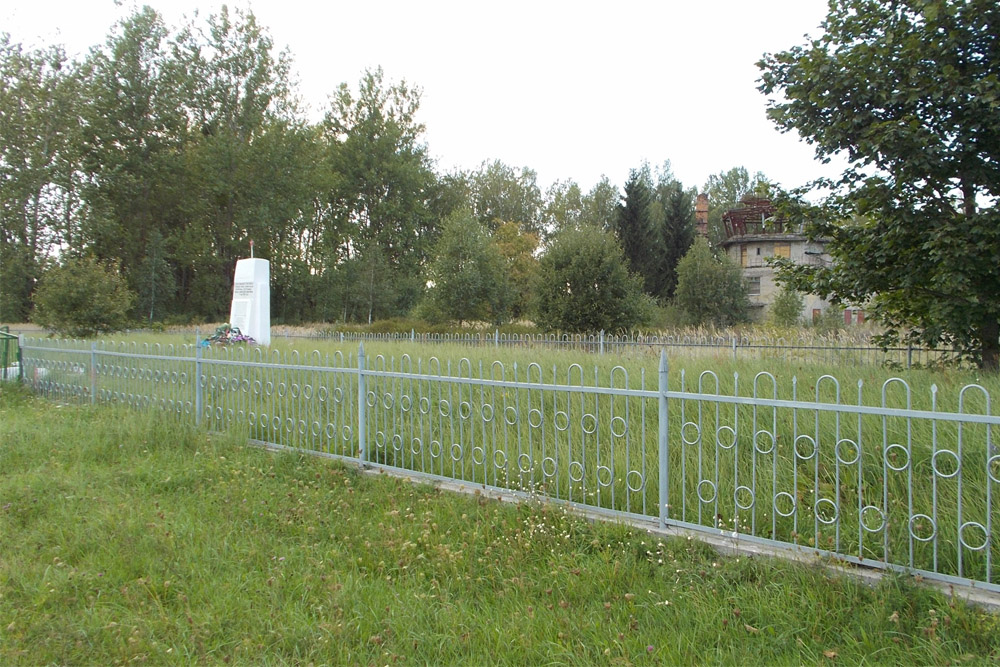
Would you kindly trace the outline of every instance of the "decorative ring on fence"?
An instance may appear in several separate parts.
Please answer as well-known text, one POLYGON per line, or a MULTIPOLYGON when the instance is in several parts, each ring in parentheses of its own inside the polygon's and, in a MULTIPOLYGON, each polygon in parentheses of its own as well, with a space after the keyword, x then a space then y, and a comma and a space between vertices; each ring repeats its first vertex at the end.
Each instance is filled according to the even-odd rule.
MULTIPOLYGON (((140 398, 140 403, 142 408, 148 408, 150 402, 150 398, 146 395, 142 395, 140 398)), ((82 393, 82 388, 77 386, 77 393, 80 394, 82 393)))
POLYGON ((253 383, 253 396, 259 396, 262 392, 262 384, 260 380, 255 380, 253 383))
POLYGON ((219 384, 219 377, 214 374, 210 376, 209 387, 210 389, 215 390, 217 389, 219 384))
POLYGON ((835 502, 827 498, 819 498, 815 504, 814 509, 817 520, 825 525, 831 525, 837 522, 839 515, 839 510, 835 502), (832 512, 832 517, 828 519, 823 516, 824 510, 832 512))
POLYGON ((512 406, 507 406, 504 411, 504 419, 507 424, 512 426, 518 423, 518 415, 516 409, 512 406))
POLYGON ((754 448, 760 455, 768 455, 775 451, 776 444, 776 439, 773 433, 765 429, 760 429, 754 435, 754 448), (762 435, 766 436, 767 447, 762 447, 760 443, 760 438, 762 435))
POLYGON ((218 388, 220 392, 226 391, 228 388, 228 378, 224 376, 220 379, 219 379, 214 388, 218 388))
POLYGON ((377 400, 377 396, 373 390, 369 390, 366 395, 366 403, 368 407, 375 407, 377 400))
POLYGON ((543 421, 543 417, 541 411, 533 408, 529 411, 528 416, 528 422, 530 427, 535 428, 541 428, 543 421), (537 418, 537 424, 536 421, 536 416, 537 418))
POLYGON ((886 516, 884 511, 879 507, 872 505, 867 505, 861 509, 859 520, 861 525, 866 532, 873 533, 880 532, 886 527, 886 516), (877 519, 877 523, 872 523, 871 517, 877 519))
POLYGON ((395 403, 393 396, 390 392, 384 392, 382 399, 382 404, 384 409, 391 410, 395 403))
POLYGON ((244 410, 239 410, 237 414, 237 418, 238 422, 242 422, 246 420, 246 411, 244 410))
POLYGON ((277 385, 277 393, 278 397, 282 398, 286 395, 288 388, 287 384, 283 381, 277 385))
POLYGON ((222 421, 224 416, 224 412, 222 407, 221 406, 216 408, 215 415, 215 419, 218 421, 222 421))
POLYGON ((323 430, 324 434, 328 441, 334 439, 336 435, 336 429, 334 423, 327 422, 323 430))
POLYGON ((308 426, 305 421, 300 419, 297 425, 297 430, 300 436, 301 435, 305 436, 308 430, 308 426))
POLYGON ((450 452, 451 458, 453 462, 457 462, 463 459, 464 455, 464 449, 460 443, 453 443, 450 448, 450 452), (457 450, 457 456, 456 453, 456 448, 457 450))
POLYGON ((314 393, 314 389, 312 384, 305 384, 302 388, 302 393, 303 397, 307 400, 311 400, 314 393))
POLYGON ((734 494, 734 502, 737 508, 744 510, 751 510, 755 505, 756 500, 754 491, 750 487, 743 485, 736 487, 734 494), (748 502, 741 502, 741 497, 748 498, 748 502))
POLYGON ((595 433, 597 426, 597 420, 596 416, 590 413, 585 413, 581 418, 580 424, 584 433, 589 434, 595 433))
POLYGON ((234 409, 230 408, 226 411, 226 416, 228 421, 231 422, 234 420, 235 416, 234 409))
POLYGON ((262 412, 259 416, 259 424, 261 428, 267 428, 269 423, 269 418, 267 414, 262 412))
MULTIPOLYGON (((135 396, 133 393, 129 393, 127 399, 127 403, 130 407, 134 405, 135 400, 135 396)), ((62 392, 63 388, 61 385, 57 385, 62 392)))
POLYGON ((736 444, 737 436, 735 430, 731 427, 727 425, 724 425, 717 428, 715 433, 716 445, 721 448, 727 450, 733 449, 736 444), (723 442, 719 435, 724 432, 731 434, 731 439, 728 444, 723 442))
POLYGON ((507 465, 507 458, 505 452, 501 450, 495 450, 493 458, 494 467, 497 469, 505 469, 507 465))
MULTIPOLYGON (((341 387, 334 387, 332 394, 335 404, 341 404, 343 401, 343 391, 341 387)), ((329 395, 329 391, 326 386, 322 386, 320 391, 321 395, 321 400, 326 400, 329 395)))
POLYGON ((978 522, 969 521, 962 524, 959 530, 959 539, 962 546, 973 551, 981 551, 987 548, 989 544, 989 535, 984 526, 978 522), (978 546, 974 546, 967 541, 965 537, 965 532, 966 528, 975 528, 982 532, 982 543, 978 546))
POLYGON ((789 492, 780 492, 774 495, 772 506, 775 513, 783 517, 790 517, 795 513, 796 507, 796 500, 789 492), (779 501, 787 501, 789 508, 787 512, 784 512, 779 505, 779 501))
POLYGON ((481 446, 477 446, 472 449, 472 460, 475 465, 485 465, 485 451, 481 446))
POLYGON ((482 405, 480 410, 482 419, 487 423, 491 423, 494 418, 494 408, 492 404, 487 403, 482 405))
POLYGON ((177 402, 176 410, 176 414, 181 415, 182 413, 182 405, 180 401, 177 402))
POLYGON ((376 448, 381 449, 385 448, 386 440, 385 432, 380 430, 375 432, 375 440, 376 448))
POLYGON ((609 487, 613 482, 613 474, 610 467, 601 465, 597 467, 597 482, 600 487, 609 487), (606 474, 606 479, 601 477, 606 474))
POLYGON ((170 383, 174 385, 177 385, 179 381, 180 375, 177 371, 173 371, 171 374, 170 383))
POLYGON ((951 478, 956 476, 961 470, 961 464, 960 460, 955 452, 947 449, 942 449, 937 451, 932 455, 931 462, 932 468, 935 474, 942 478, 951 478), (938 458, 941 454, 945 454, 951 457, 952 463, 954 470, 950 473, 943 472, 939 463, 938 458))
POLYGON ((319 421, 314 420, 311 425, 311 433, 313 437, 319 437, 323 431, 322 426, 319 421))
POLYGON ((844 438, 838 441, 835 447, 835 457, 839 464, 844 465, 852 465, 858 462, 860 457, 860 448, 854 440, 844 438), (852 450, 853 456, 848 458, 841 449, 845 444, 853 448, 852 450))
POLYGON ((925 514, 916 514, 911 517, 908 523, 908 528, 910 536, 914 539, 921 542, 931 542, 936 536, 937 528, 936 523, 933 518, 925 514), (930 534, 925 536, 918 535, 914 524, 919 519, 921 523, 926 520, 930 526, 930 534))
POLYGON ((430 403, 428 397, 420 397, 418 404, 419 413, 425 415, 429 414, 430 410, 430 403))
POLYGON ((204 388, 207 386, 207 378, 205 374, 204 373, 200 375, 200 377, 198 381, 201 387, 204 388))
POLYGON ((557 472, 557 465, 555 459, 552 457, 544 457, 541 462, 541 470, 544 477, 549 478, 554 477, 557 472))
POLYGON ((795 457, 801 460, 809 460, 815 457, 817 453, 817 448, 816 441, 811 436, 803 434, 796 437, 793 448, 794 450, 795 457), (811 447, 811 451, 806 455, 801 452, 799 446, 799 442, 807 442, 811 447))
POLYGON ((345 424, 341 430, 342 439, 346 442, 346 441, 350 441, 353 436, 353 430, 351 426, 345 424))
POLYGON ((241 390, 241 382, 239 378, 231 377, 229 383, 231 392, 236 393, 241 390))
MULTIPOLYGON (((141 372, 141 377, 148 381, 153 381, 153 370, 148 368, 141 372)), ((81 371, 82 373, 82 368, 81 371)))
POLYGON ((405 393, 400 399, 400 407, 402 412, 406 413, 410 412, 412 405, 412 400, 410 396, 405 393))
POLYGON ((159 401, 159 408, 165 411, 168 410, 168 403, 167 399, 163 398, 162 397, 159 401))
POLYGON ((997 474, 1000 472, 1000 454, 990 457, 987 461, 987 474, 990 480, 995 483, 1000 484, 1000 475, 997 474))
POLYGON ((392 449, 396 452, 402 452, 403 447, 402 442, 402 436, 398 434, 394 434, 392 438, 392 449))
POLYGON ((687 445, 695 445, 700 441, 701 435, 701 430, 698 424, 689 420, 683 424, 681 428, 681 434, 682 442, 687 445), (694 431, 693 437, 688 438, 688 427, 692 427, 694 431))
POLYGON ((529 455, 525 453, 520 453, 517 458, 517 464, 518 468, 521 473, 527 473, 531 471, 531 459, 529 455))
POLYGON ((707 504, 715 501, 717 497, 717 487, 713 481, 707 479, 703 479, 697 484, 696 491, 697 495, 700 501, 707 504), (702 490, 705 485, 711 492, 711 497, 706 498, 702 490))
POLYGON ((268 381, 265 385, 264 392, 265 396, 269 397, 273 395, 274 387, 273 381, 268 381))
POLYGON ((153 374, 153 378, 154 382, 160 382, 162 376, 161 374, 161 370, 157 368, 153 374))
POLYGON ((450 402, 446 399, 439 399, 439 415, 443 417, 450 417, 451 411, 450 402))
POLYGON ((254 411, 250 411, 247 416, 248 423, 252 426, 256 426, 257 415, 254 411))
POLYGON ((417 455, 421 454, 423 445, 420 438, 413 438, 411 442, 411 452, 413 455, 417 455))
POLYGON ((290 417, 285 417, 285 431, 290 434, 295 430, 296 425, 294 419, 290 417))
POLYGON ((630 470, 626 475, 626 485, 629 491, 636 493, 640 492, 644 489, 645 483, 645 479, 641 472, 636 470, 630 470), (637 483, 633 483, 633 476, 638 480, 637 483))
POLYGON ((556 411, 554 417, 554 426, 557 431, 563 432, 567 431, 570 425, 570 420, 568 414, 564 411, 556 411))
POLYGON ((436 440, 432 440, 430 444, 430 451, 431 457, 436 459, 440 457, 442 453, 442 446, 440 442, 436 440))
POLYGON ((301 393, 300 386, 296 383, 292 383, 290 386, 290 395, 292 399, 297 399, 301 393))
POLYGON ((184 371, 179 374, 179 382, 182 386, 187 384, 188 376, 187 372, 185 371, 184 371))
POLYGON ((193 406, 191 401, 189 400, 184 403, 184 413, 187 414, 191 414, 193 410, 193 406))
POLYGON ((139 375, 141 370, 136 367, 132 367, 130 371, 130 375, 131 379, 136 379, 139 375))
POLYGON ((271 430, 277 433, 280 433, 282 422, 281 418, 278 416, 273 416, 271 419, 271 430))
POLYGON ((887 467, 898 472, 906 470, 909 466, 910 461, 910 457, 909 453, 905 447, 899 444, 891 444, 884 450, 884 461, 887 467), (893 454, 898 451, 902 451, 904 455, 904 461, 902 465, 898 466, 894 465, 890 460, 892 457, 891 453, 893 454))
POLYGON ((569 465, 569 476, 572 482, 582 482, 584 478, 584 467, 582 463, 578 461, 572 461, 569 465))
POLYGON ((472 408, 470 403, 466 401, 461 401, 459 405, 459 414, 460 418, 465 420, 470 418, 472 413, 472 408))

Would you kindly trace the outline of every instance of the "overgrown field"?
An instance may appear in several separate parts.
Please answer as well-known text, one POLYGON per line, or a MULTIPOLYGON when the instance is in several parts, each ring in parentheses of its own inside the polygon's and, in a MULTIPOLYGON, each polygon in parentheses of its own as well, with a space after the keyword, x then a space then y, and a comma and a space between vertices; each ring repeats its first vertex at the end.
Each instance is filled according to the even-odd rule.
POLYGON ((835 578, 822 569, 755 558, 722 558, 696 541, 660 541, 622 526, 586 523, 558 509, 536 504, 515 506, 358 472, 323 459, 274 454, 244 446, 242 438, 206 433, 150 413, 132 413, 113 408, 57 407, 5 387, 0 395, 0 664, 152 662, 375 664, 798 664, 830 661, 914 664, 996 660, 1000 653, 999 619, 892 577, 873 590, 851 579, 835 578))

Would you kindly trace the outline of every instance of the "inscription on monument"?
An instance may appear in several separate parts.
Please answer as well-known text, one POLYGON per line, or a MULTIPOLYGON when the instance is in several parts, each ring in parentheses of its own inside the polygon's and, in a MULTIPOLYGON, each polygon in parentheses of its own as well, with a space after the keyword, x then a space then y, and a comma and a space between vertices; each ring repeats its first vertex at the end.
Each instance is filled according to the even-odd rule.
POLYGON ((236 282, 234 285, 234 298, 244 298, 248 299, 253 296, 254 282, 236 282))

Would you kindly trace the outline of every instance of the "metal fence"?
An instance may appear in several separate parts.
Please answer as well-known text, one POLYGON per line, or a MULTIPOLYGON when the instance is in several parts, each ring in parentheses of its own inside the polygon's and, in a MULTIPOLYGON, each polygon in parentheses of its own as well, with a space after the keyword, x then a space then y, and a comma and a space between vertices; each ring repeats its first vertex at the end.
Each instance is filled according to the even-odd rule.
POLYGON ((929 349, 911 346, 882 348, 873 344, 864 336, 855 340, 834 338, 828 340, 806 337, 789 338, 783 337, 733 335, 652 334, 612 335, 601 332, 594 334, 511 334, 499 332, 454 334, 446 333, 371 333, 334 331, 312 334, 272 332, 275 337, 335 340, 341 342, 386 342, 457 345, 470 347, 525 348, 541 347, 601 354, 658 353, 663 349, 669 354, 752 360, 778 359, 837 365, 871 365, 906 368, 952 362, 958 354, 952 349, 929 349))
POLYGON ((176 418, 219 430, 240 429, 254 440, 496 489, 534 494, 620 517, 641 517, 718 536, 811 552, 873 567, 919 573, 925 577, 1000 592, 996 563, 1000 548, 995 532, 1000 510, 994 497, 1000 488, 1000 455, 991 435, 1000 418, 992 415, 989 391, 978 385, 964 386, 956 396, 916 396, 905 380, 893 378, 878 387, 843 386, 829 375, 806 387, 762 371, 750 380, 705 372, 694 378, 669 371, 665 352, 655 377, 618 366, 609 371, 573 364, 567 368, 459 362, 366 356, 362 345, 357 356, 267 352, 261 349, 22 340, 24 379, 38 392, 62 401, 123 404, 136 409, 160 409, 176 418))

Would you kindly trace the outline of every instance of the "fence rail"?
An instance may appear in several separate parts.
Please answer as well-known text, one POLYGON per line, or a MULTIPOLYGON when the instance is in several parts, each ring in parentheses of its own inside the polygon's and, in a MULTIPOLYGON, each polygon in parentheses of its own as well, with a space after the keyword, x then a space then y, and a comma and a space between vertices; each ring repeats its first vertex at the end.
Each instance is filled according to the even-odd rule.
POLYGON ((403 333, 372 333, 333 331, 315 334, 274 333, 274 337, 334 340, 344 343, 385 342, 458 345, 472 347, 517 348, 544 347, 601 354, 613 354, 667 351, 668 355, 678 353, 753 360, 781 358, 832 364, 875 365, 905 368, 952 361, 958 356, 954 349, 930 349, 912 346, 881 348, 865 340, 853 342, 840 340, 823 341, 807 338, 790 339, 782 337, 721 335, 659 334, 611 335, 601 332, 594 334, 507 334, 496 330, 492 333, 443 334, 415 332, 403 333))
POLYGON ((1000 592, 997 570, 1000 457, 991 432, 1000 422, 992 412, 989 391, 973 383, 945 402, 933 386, 929 396, 916 396, 905 380, 894 378, 865 392, 862 383, 846 388, 833 376, 824 376, 807 388, 762 371, 749 380, 706 371, 694 378, 670 371, 663 351, 655 378, 618 366, 610 370, 513 365, 367 356, 362 345, 356 355, 264 351, 259 349, 22 340, 24 378, 36 391, 62 401, 119 403, 138 409, 156 409, 215 430, 242 429, 254 440, 504 490, 522 491, 624 517, 644 517, 710 534, 816 552, 854 563, 918 573, 928 578, 1000 592))

